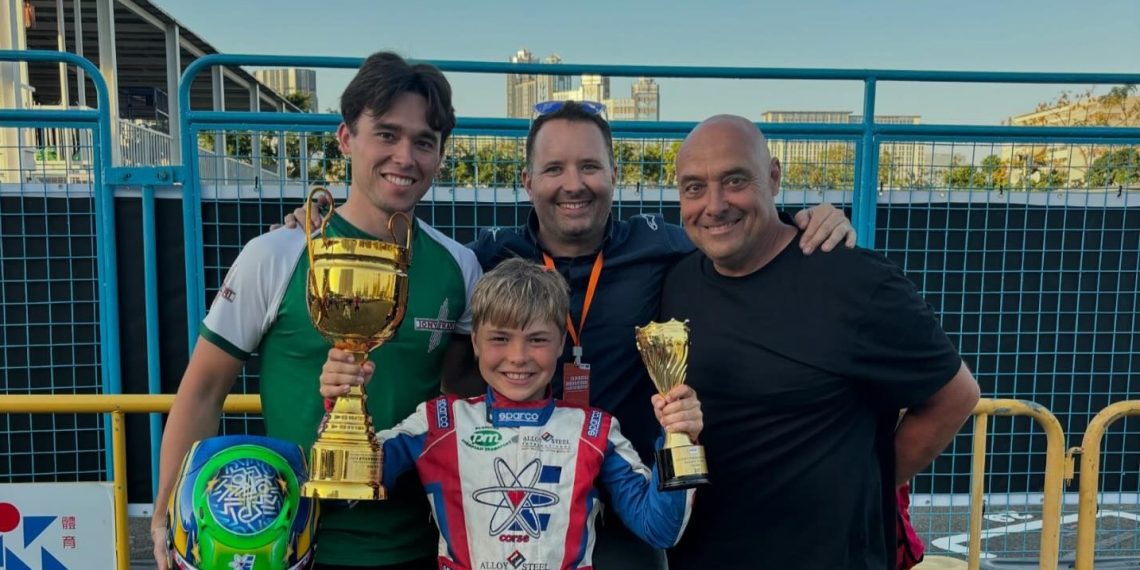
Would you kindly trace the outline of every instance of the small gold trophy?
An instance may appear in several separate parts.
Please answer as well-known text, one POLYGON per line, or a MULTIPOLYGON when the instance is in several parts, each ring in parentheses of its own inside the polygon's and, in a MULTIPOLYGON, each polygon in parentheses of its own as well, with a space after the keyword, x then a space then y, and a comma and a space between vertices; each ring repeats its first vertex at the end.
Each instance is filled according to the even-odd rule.
MULTIPOLYGON (((686 376, 689 331, 686 323, 672 319, 664 323, 652 322, 643 327, 635 327, 636 345, 652 380, 661 395, 665 395, 673 388, 684 383, 686 376)), ((664 448, 657 450, 656 455, 659 477, 659 490, 676 490, 692 488, 709 483, 708 473, 703 446, 695 445, 685 433, 666 433, 664 448)))
MULTIPOLYGON (((411 260, 412 221, 405 213, 389 217, 388 228, 394 241, 393 221, 399 216, 406 224, 406 238, 403 245, 376 240, 326 237, 325 233, 333 212, 333 197, 327 189, 318 186, 311 191, 306 207, 305 226, 310 267, 307 294, 309 313, 315 328, 336 347, 352 353, 357 364, 364 365, 369 352, 391 338, 404 316, 407 303, 408 285, 407 271, 411 260), (311 214, 313 199, 319 195, 327 196, 330 210, 323 217, 318 237, 314 237, 311 214)), ((318 499, 383 500, 387 495, 380 481, 382 455, 366 405, 364 387, 353 386, 347 395, 336 398, 334 407, 323 420, 312 448, 311 475, 301 491, 303 495, 318 499)))

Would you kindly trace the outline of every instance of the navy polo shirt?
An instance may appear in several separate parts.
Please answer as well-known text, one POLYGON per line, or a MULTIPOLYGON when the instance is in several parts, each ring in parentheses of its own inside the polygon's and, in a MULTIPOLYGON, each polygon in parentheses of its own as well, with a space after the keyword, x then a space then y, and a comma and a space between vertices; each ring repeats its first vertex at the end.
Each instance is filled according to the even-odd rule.
MULTIPOLYGON (((681 227, 666 223, 661 216, 645 214, 621 222, 610 218, 602 248, 604 263, 584 329, 579 332, 583 349, 582 361, 591 365, 590 404, 609 412, 619 420, 622 432, 628 437, 646 463, 651 465, 655 439, 660 435, 660 427, 653 413, 650 398, 656 391, 640 358, 634 339, 634 328, 657 319, 665 274, 681 258, 694 249, 681 227)), ((486 272, 505 259, 519 256, 542 264, 542 250, 539 242, 537 217, 532 211, 525 226, 482 230, 476 241, 470 244, 486 272)), ((568 280, 570 288, 570 312, 576 327, 579 323, 590 274, 597 252, 577 257, 554 257, 555 268, 568 280)), ((552 382, 554 397, 562 398, 561 364, 552 382)), ((572 361, 572 342, 568 337, 560 364, 572 361)))

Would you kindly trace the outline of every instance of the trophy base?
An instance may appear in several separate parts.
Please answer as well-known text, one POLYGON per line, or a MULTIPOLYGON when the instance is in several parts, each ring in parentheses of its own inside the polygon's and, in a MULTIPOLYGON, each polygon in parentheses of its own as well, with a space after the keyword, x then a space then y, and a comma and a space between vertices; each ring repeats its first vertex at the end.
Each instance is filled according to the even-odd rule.
MULTIPOLYGON (((350 413, 338 413, 335 409, 329 415, 312 447, 310 477, 302 489, 303 495, 316 499, 369 500, 384 500, 387 496, 381 483, 382 452, 365 415, 350 413)), ((355 402, 337 402, 348 407, 355 402)))
POLYGON ((302 496, 318 499, 363 500, 386 500, 386 494, 384 486, 365 483, 326 481, 308 481, 302 488, 302 496))
POLYGON ((658 449, 656 455, 659 478, 658 485, 658 491, 664 491, 683 490, 709 484, 707 466, 705 462, 703 445, 688 445, 687 446, 658 449))

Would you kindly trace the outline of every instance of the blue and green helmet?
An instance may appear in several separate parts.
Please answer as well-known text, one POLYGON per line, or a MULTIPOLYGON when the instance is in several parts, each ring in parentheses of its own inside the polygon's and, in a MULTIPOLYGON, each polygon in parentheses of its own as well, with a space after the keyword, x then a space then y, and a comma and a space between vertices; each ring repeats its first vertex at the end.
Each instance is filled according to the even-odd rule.
POLYGON ((317 502, 301 496, 300 490, 307 477, 307 467, 302 449, 297 445, 281 440, 264 437, 239 435, 210 438, 194 443, 184 460, 168 508, 168 543, 174 568, 190 570, 306 570, 313 565, 318 511, 317 502))

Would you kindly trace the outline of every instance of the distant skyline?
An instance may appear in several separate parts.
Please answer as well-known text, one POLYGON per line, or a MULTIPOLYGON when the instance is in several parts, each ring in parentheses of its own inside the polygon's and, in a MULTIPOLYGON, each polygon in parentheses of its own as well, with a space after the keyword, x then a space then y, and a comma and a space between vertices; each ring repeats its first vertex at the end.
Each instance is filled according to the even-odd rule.
MULTIPOLYGON (((1117 0, 1077 3, 1055 0, 965 0, 937 3, 908 0, 807 0, 776 5, 715 0, 691 3, 577 1, 571 5, 510 1, 464 2, 460 0, 382 3, 329 0, 318 7, 310 1, 153 0, 158 6, 224 53, 360 56, 388 48, 412 58, 503 62, 523 47, 537 54, 557 53, 570 64, 668 65, 1140 73, 1140 0, 1117 0)), ((761 81, 660 79, 662 120, 698 120, 715 113, 738 113, 759 121, 762 112, 795 110, 862 111, 862 84, 855 82, 761 81)), ((905 84, 879 83, 876 114, 921 115, 924 123, 997 124, 1077 86, 905 84)), ((505 115, 505 79, 503 75, 450 74, 459 115, 497 117, 505 115)), ((318 97, 323 107, 336 107, 351 70, 318 70, 318 97)), ((614 78, 612 90, 625 92, 632 79, 614 78)))

